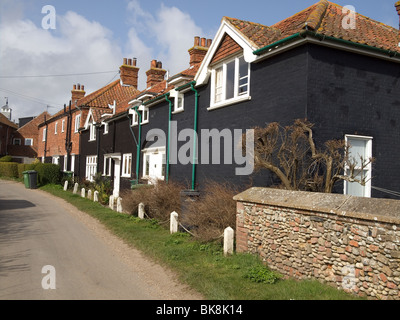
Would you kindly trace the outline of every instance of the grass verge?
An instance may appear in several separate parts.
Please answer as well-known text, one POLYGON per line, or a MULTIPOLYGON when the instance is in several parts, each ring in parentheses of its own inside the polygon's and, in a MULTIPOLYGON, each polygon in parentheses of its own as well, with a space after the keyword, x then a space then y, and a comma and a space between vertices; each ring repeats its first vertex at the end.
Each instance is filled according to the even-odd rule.
POLYGON ((225 258, 220 244, 206 244, 195 241, 187 233, 179 233, 172 235, 155 220, 142 220, 133 216, 117 213, 99 204, 64 191, 62 187, 57 185, 46 185, 39 189, 64 199, 80 210, 87 213, 101 222, 112 232, 129 244, 140 250, 157 262, 172 269, 177 273, 181 280, 202 294, 208 300, 347 300, 359 298, 316 281, 306 280, 308 281, 285 280, 278 274, 271 271, 262 264, 259 258, 248 254, 235 254, 225 258))

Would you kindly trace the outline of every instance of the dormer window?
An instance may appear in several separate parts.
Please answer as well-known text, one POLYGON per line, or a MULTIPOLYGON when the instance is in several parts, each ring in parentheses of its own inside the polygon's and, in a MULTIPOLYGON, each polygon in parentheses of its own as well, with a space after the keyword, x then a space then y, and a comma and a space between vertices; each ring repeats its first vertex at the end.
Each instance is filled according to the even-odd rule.
POLYGON ((91 123, 89 124, 90 134, 90 140, 88 141, 92 141, 96 140, 96 128, 95 124, 91 123))
POLYGON ((250 99, 249 93, 250 83, 250 64, 246 62, 243 57, 236 57, 218 64, 213 68, 211 76, 211 98, 210 109, 217 108, 236 103, 250 99))

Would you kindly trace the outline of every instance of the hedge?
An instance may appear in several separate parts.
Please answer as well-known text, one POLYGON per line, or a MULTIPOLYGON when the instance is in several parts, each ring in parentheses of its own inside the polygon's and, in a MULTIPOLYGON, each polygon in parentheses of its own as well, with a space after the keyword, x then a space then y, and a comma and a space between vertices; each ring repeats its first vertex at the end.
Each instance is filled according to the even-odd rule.
POLYGON ((45 164, 41 163, 31 164, 22 164, 7 162, 0 162, 0 176, 3 176, 11 178, 23 178, 23 172, 29 170, 34 170, 38 172, 38 184, 43 185, 51 183, 52 184, 60 184, 62 176, 61 171, 59 166, 54 164, 45 164))

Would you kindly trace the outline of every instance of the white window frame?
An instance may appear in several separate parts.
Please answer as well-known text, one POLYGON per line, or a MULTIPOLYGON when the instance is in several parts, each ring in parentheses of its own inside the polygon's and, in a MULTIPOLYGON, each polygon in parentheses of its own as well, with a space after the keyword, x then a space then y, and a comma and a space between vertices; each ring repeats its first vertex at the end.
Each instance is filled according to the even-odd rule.
POLYGON ((13 145, 17 145, 21 146, 22 144, 22 142, 20 138, 14 138, 13 141, 13 145), (16 144, 16 141, 19 141, 19 144, 16 144))
POLYGON ((132 169, 132 153, 128 154, 123 154, 122 171, 121 177, 131 177, 132 169))
POLYGON ((76 134, 79 130, 80 126, 81 115, 79 114, 75 116, 74 131, 76 134))
POLYGON ((151 181, 154 177, 150 177, 150 166, 149 168, 151 161, 151 155, 158 154, 162 154, 161 172, 161 176, 157 177, 157 179, 164 180, 165 180, 166 162, 166 152, 165 147, 159 147, 161 148, 156 147, 158 148, 150 148, 142 150, 143 156, 143 166, 142 177, 143 179, 151 181))
POLYGON ((142 120, 141 124, 143 124, 141 125, 149 123, 149 108, 145 106, 144 106, 142 110, 142 120))
POLYGON ((46 135, 47 137, 47 128, 44 128, 43 130, 43 134, 42 141, 45 142, 47 138, 46 135))
POLYGON ((105 122, 103 123, 104 125, 104 129, 103 133, 104 135, 109 133, 109 123, 105 122))
POLYGON ((210 107, 206 110, 211 110, 223 107, 234 104, 251 99, 250 93, 251 79, 251 66, 248 62, 248 71, 247 75, 239 79, 240 60, 245 58, 241 55, 226 60, 217 64, 212 68, 211 73, 211 96, 210 107), (234 97, 226 99, 227 89, 226 91, 227 83, 227 65, 233 62, 235 63, 234 78, 234 97), (216 102, 216 90, 217 70, 222 70, 222 83, 221 87, 222 91, 221 94, 222 96, 220 101, 216 102), (245 78, 246 76, 248 78, 247 85, 247 92, 241 94, 239 93, 240 83, 240 79, 245 78))
POLYGON ((65 129, 65 119, 63 119, 62 122, 61 132, 64 133, 65 129))
POLYGON ((90 134, 89 141, 95 141, 96 139, 96 128, 95 124, 91 123, 89 125, 90 134))
POLYGON ((58 128, 58 122, 56 122, 55 125, 55 134, 57 134, 58 128))
POLYGON ((185 111, 184 110, 184 94, 178 91, 174 99, 174 109, 173 113, 177 113, 185 111), (181 100, 181 107, 179 104, 179 100, 181 100))
MULTIPOLYGON (((350 148, 349 152, 351 153, 351 144, 350 140, 361 140, 366 142, 365 157, 364 161, 368 161, 372 156, 372 145, 373 137, 368 136, 364 136, 345 134, 345 141, 346 145, 350 144, 350 148)), ((365 186, 361 186, 364 188, 363 193, 363 197, 371 198, 372 182, 371 184, 372 176, 372 165, 370 162, 364 169, 366 172, 366 182, 365 186)), ((349 182, 344 181, 344 194, 348 194, 348 186, 349 182)), ((359 156, 357 155, 352 155, 358 160, 359 156)), ((345 167, 345 174, 347 173, 348 167, 345 167)), ((355 168, 356 170, 362 168, 355 168)))
POLYGON ((75 154, 71 155, 71 171, 74 172, 75 170, 75 154))
POLYGON ((86 180, 91 181, 93 181, 96 174, 97 168, 97 156, 91 155, 93 156, 87 156, 86 159, 86 167, 85 176, 86 180))
POLYGON ((64 156, 63 170, 64 172, 67 171, 67 161, 68 157, 69 156, 65 155, 64 156))
POLYGON ((104 156, 104 161, 103 172, 103 176, 111 176, 112 164, 112 157, 106 156, 104 156), (107 168, 107 163, 108 165, 108 171, 107 168))
POLYGON ((33 146, 33 141, 34 143, 33 139, 34 138, 25 138, 25 146, 33 146), (27 141, 30 141, 30 144, 27 144, 27 141))
POLYGON ((53 156, 52 159, 52 164, 60 165, 59 164, 59 158, 61 157, 57 156, 53 156))

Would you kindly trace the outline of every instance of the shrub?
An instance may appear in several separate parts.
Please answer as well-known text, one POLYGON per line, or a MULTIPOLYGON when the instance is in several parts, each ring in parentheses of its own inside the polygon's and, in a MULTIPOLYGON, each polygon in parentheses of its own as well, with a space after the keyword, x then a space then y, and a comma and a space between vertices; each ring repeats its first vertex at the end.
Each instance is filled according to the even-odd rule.
POLYGON ((34 164, 18 164, 18 178, 21 179, 23 178, 23 173, 24 171, 33 170, 34 168, 34 164))
POLYGON ((61 172, 59 165, 54 164, 42 163, 38 163, 34 165, 32 169, 38 172, 38 182, 40 185, 51 184, 60 184, 62 175, 61 172))
POLYGON ((8 156, 5 156, 1 158, 0 157, 0 162, 12 162, 12 156, 6 155, 8 156))
POLYGON ((141 202, 145 205, 147 214, 151 218, 164 222, 169 220, 171 212, 180 210, 180 191, 184 189, 184 186, 178 183, 171 181, 167 183, 164 181, 159 181, 154 185, 146 185, 132 190, 126 191, 121 195, 123 199, 124 207, 130 214, 136 215, 138 206, 141 202))
POLYGON ((18 165, 17 163, 7 162, 0 162, 0 176, 3 176, 11 178, 18 178, 18 165))
POLYGON ((234 196, 239 193, 237 189, 231 185, 225 183, 221 183, 213 181, 209 181, 204 185, 207 185, 207 189, 200 194, 200 198, 196 201, 190 202, 183 218, 183 224, 189 226, 193 234, 198 240, 206 242, 219 239, 226 227, 236 228, 236 203, 233 199, 234 196))

